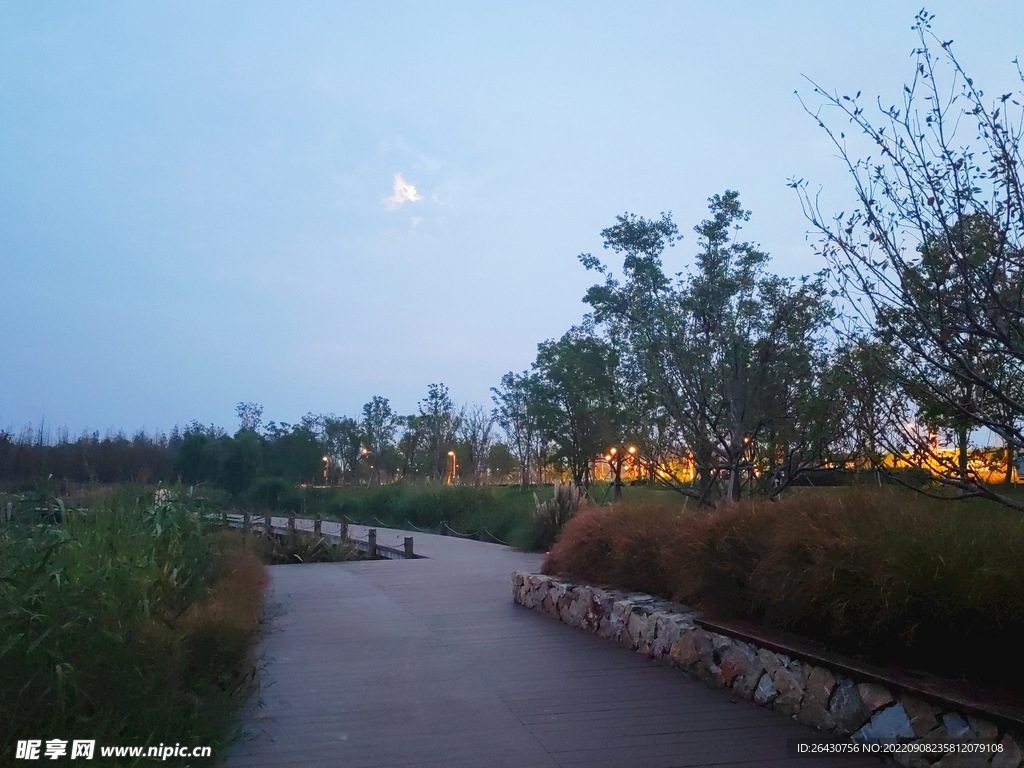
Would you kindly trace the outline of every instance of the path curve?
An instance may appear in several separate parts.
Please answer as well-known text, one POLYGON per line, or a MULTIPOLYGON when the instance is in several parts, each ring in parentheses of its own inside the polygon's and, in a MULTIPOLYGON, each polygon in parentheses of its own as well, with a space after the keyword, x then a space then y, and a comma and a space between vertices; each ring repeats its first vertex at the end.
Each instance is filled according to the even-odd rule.
MULTIPOLYGON (((539 569, 540 556, 476 541, 414 533, 416 552, 426 559, 272 566, 265 600, 270 623, 261 645, 260 691, 244 712, 246 737, 229 752, 225 768, 294 766, 494 768, 733 766, 807 768, 829 765, 853 768, 862 762, 787 758, 786 739, 812 737, 811 730, 780 715, 705 686, 680 672, 512 603, 510 572, 539 569)), ((377 528, 380 544, 400 542, 409 532, 377 528)), ((366 528, 352 525, 352 535, 364 536, 366 528)))

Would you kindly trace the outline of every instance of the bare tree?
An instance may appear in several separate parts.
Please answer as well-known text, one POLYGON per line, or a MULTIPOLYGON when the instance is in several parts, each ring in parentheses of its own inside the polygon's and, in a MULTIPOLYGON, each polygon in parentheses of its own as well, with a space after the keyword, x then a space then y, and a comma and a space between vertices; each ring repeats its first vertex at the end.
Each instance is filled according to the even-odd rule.
POLYGON ((889 401, 880 404, 877 437, 893 451, 937 469, 943 497, 983 496, 1021 510, 1024 503, 991 487, 968 460, 968 435, 987 427, 1007 443, 1007 458, 1024 447, 1024 210, 1020 146, 1024 114, 1011 92, 989 101, 953 55, 951 41, 941 41, 929 28, 933 17, 921 11, 914 26, 919 40, 913 78, 904 86, 901 104, 886 107, 877 99, 875 117, 870 119, 859 98, 827 91, 811 82, 822 104, 813 110, 804 105, 834 144, 853 181, 858 206, 850 214, 825 215, 804 180, 792 181, 809 221, 820 236, 818 248, 830 265, 837 293, 846 299, 844 333, 870 343, 873 367, 896 386, 889 401), (952 431, 959 448, 952 454, 936 449, 935 429, 952 431), (866 137, 879 156, 861 158, 848 144, 856 136, 866 137), (832 114, 855 130, 850 140, 828 115, 832 114))
POLYGON ((482 405, 477 403, 463 407, 463 417, 457 435, 467 448, 470 455, 466 457, 472 472, 474 484, 479 485, 483 476, 486 472, 489 452, 493 442, 492 431, 495 420, 493 414, 482 405))

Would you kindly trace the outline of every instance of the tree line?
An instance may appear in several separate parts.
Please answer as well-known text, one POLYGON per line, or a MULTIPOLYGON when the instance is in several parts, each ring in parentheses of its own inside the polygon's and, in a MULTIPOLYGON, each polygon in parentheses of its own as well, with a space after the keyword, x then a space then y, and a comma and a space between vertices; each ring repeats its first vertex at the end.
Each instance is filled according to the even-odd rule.
POLYGON ((830 139, 851 177, 856 204, 852 212, 825 213, 815 190, 803 179, 790 181, 805 214, 822 268, 816 274, 792 279, 772 272, 769 255, 742 234, 751 217, 733 189, 709 197, 708 217, 696 224, 692 259, 676 263, 670 258, 683 238, 670 212, 649 218, 626 212, 600 233, 610 261, 586 252, 578 260, 598 277, 584 298, 590 312, 559 338, 542 342, 529 369, 505 374, 492 390, 492 404, 456 407, 443 383, 430 385, 415 414, 398 415, 384 396, 374 397, 356 418, 308 414, 297 424, 263 424, 260 405, 240 402, 237 434, 196 424, 158 439, 89 436, 50 447, 0 432, 0 479, 51 468, 79 479, 137 473, 144 464, 154 478, 217 483, 239 493, 266 476, 299 482, 373 483, 411 477, 478 482, 515 479, 524 485, 558 475, 586 488, 611 448, 630 445, 644 475, 706 505, 754 494, 772 496, 822 470, 885 473, 897 482, 912 483, 903 466, 927 470, 926 492, 945 497, 984 496, 1024 510, 1014 493, 995 486, 971 449, 981 431, 999 437, 1006 479, 1024 447, 1024 188, 1021 182, 1021 99, 1010 92, 990 100, 964 71, 948 43, 931 32, 931 15, 916 16, 915 70, 898 106, 870 105, 811 83, 818 104, 803 107, 830 139), (865 138, 867 155, 854 149, 865 138))
POLYGON ((1024 115, 1021 93, 988 98, 931 28, 932 16, 923 11, 915 19, 914 73, 898 105, 870 104, 811 84, 819 105, 803 107, 830 139, 854 183, 854 211, 824 214, 818 193, 803 179, 789 181, 801 203, 823 269, 811 276, 788 279, 770 271, 768 254, 740 235, 750 216, 734 190, 710 197, 708 217, 695 226, 696 248, 692 261, 668 267, 669 252, 682 238, 670 212, 651 219, 626 212, 600 234, 616 265, 588 253, 578 258, 599 280, 584 296, 591 312, 561 338, 541 344, 531 370, 507 374, 495 392, 498 417, 526 479, 531 463, 554 458, 578 484, 587 485, 594 462, 611 445, 631 443, 650 475, 704 505, 755 494, 771 496, 821 470, 869 471, 942 498, 986 497, 1021 510, 1024 502, 992 479, 1011 479, 1024 443, 1024 196, 1020 144, 1024 115), (1000 451, 981 452, 973 445, 983 433, 1000 439, 1000 451), (859 137, 867 140, 864 157, 854 148, 859 137))

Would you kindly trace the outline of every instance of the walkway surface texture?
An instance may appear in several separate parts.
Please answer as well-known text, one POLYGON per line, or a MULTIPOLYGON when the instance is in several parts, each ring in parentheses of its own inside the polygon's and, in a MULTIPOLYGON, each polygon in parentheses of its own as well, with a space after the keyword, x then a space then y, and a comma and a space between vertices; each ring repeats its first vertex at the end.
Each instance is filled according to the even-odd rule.
MULTIPOLYGON (((416 551, 428 559, 272 566, 266 601, 270 623, 262 644, 261 690, 246 713, 248 737, 230 751, 226 768, 287 765, 380 768, 391 766, 432 766, 450 768, 545 768, 559 766, 788 766, 792 768, 863 765, 862 760, 787 759, 787 738, 812 737, 812 731, 778 714, 704 686, 683 673, 512 603, 510 574, 514 570, 538 570, 541 557, 490 544, 415 533, 416 551)), ((403 532, 378 529, 379 544, 400 545, 403 532)), ((353 526, 353 536, 366 532, 353 526)))

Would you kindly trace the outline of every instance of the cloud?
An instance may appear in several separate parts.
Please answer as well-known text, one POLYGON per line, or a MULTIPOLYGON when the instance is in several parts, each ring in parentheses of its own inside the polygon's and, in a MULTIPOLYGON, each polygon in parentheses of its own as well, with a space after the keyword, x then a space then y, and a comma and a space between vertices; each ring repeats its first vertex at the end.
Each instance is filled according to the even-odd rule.
POLYGON ((395 210, 405 203, 418 201, 422 199, 415 186, 405 181, 400 173, 395 173, 394 178, 393 192, 390 197, 384 199, 384 206, 389 210, 395 210))

